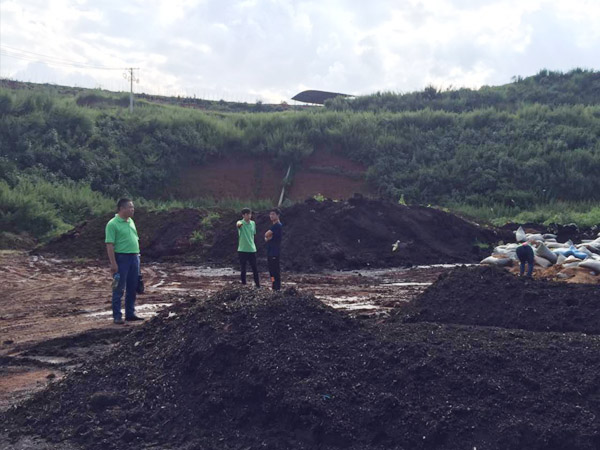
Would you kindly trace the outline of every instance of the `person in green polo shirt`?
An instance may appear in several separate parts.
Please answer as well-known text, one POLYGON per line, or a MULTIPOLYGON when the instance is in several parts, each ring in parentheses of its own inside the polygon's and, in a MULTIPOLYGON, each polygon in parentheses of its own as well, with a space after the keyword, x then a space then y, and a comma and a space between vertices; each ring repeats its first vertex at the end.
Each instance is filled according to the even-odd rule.
POLYGON ((241 212, 243 218, 236 223, 239 238, 238 245, 238 253, 241 270, 241 281, 244 286, 246 283, 246 269, 247 263, 250 263, 253 272, 253 276, 256 287, 259 288, 260 284, 257 266, 256 255, 256 248, 255 241, 256 227, 255 222, 251 220, 252 212, 249 208, 243 208, 241 212))
POLYGON ((144 320, 135 314, 135 303, 140 271, 140 261, 139 238, 133 218, 134 212, 134 204, 129 198, 121 198, 117 204, 117 214, 107 223, 105 231, 105 240, 112 273, 115 281, 118 273, 118 282, 113 286, 112 301, 113 320, 115 324, 123 324, 121 309, 121 300, 126 289, 125 306, 125 320, 130 321, 144 320))

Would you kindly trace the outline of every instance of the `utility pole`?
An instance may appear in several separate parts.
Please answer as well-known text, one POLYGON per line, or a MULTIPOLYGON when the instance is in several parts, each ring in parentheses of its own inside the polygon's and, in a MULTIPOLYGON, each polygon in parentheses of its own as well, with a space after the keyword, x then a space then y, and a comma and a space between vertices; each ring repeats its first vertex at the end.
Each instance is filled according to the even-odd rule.
POLYGON ((139 78, 135 77, 133 70, 139 70, 139 68, 126 68, 127 72, 123 73, 124 78, 130 81, 130 104, 129 109, 131 114, 133 111, 133 82, 139 83, 139 78))

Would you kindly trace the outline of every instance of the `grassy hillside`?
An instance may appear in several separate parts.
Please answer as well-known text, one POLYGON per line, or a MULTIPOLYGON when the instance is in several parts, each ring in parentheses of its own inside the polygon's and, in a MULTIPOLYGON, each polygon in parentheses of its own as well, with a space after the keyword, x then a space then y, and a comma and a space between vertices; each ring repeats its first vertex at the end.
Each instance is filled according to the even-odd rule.
POLYGON ((559 208, 562 220, 594 221, 597 214, 585 215, 600 203, 600 88, 600 72, 577 70, 564 74, 543 71, 536 76, 495 88, 441 92, 431 88, 405 95, 381 94, 354 99, 334 100, 324 108, 270 112, 222 112, 191 109, 140 99, 133 114, 128 113, 128 99, 121 94, 84 90, 62 92, 56 88, 0 88, 0 223, 3 229, 19 229, 23 223, 17 210, 30 200, 53 210, 60 222, 43 221, 31 231, 37 236, 51 234, 126 194, 160 202, 165 187, 171 185, 183 167, 226 154, 265 155, 284 167, 302 160, 318 148, 334 151, 368 165, 368 181, 380 196, 391 200, 446 206, 493 220, 510 218, 527 211, 548 211, 537 216, 541 221, 559 217, 551 210, 559 208), (45 198, 43 192, 66 189, 90 208, 74 208, 75 213, 63 213, 62 197, 45 198))
POLYGON ((512 83, 498 87, 485 86, 477 90, 464 88, 441 90, 431 85, 422 91, 403 94, 388 92, 379 92, 371 95, 348 99, 340 97, 327 102, 327 107, 332 110, 373 111, 388 111, 393 112, 414 111, 426 108, 456 112, 466 112, 489 107, 497 110, 515 112, 524 104, 538 103, 554 107, 564 105, 596 105, 600 103, 600 72, 580 69, 576 69, 566 73, 542 70, 534 76, 526 78, 515 77, 512 83))

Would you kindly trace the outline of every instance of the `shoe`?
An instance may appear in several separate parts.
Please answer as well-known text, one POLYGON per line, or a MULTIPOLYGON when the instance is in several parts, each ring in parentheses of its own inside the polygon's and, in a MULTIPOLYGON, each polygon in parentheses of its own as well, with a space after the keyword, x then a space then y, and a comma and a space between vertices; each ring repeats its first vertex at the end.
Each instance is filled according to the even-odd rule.
POLYGON ((135 315, 134 316, 126 318, 126 321, 144 321, 145 319, 135 315))
POLYGON ((120 325, 125 324, 125 321, 121 318, 117 319, 114 319, 114 324, 116 324, 120 325))

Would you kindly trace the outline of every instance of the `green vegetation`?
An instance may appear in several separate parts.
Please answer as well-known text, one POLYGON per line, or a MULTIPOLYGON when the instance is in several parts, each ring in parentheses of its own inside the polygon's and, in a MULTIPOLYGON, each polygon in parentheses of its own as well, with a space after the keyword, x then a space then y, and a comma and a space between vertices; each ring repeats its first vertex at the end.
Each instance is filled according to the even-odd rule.
MULTIPOLYGON (((0 180, 0 242, 3 238, 2 233, 8 236, 25 232, 43 241, 69 230, 76 224, 93 216, 107 214, 115 210, 117 200, 92 190, 88 184, 70 181, 50 182, 34 176, 22 176, 12 188, 7 182, 0 180)), ((272 201, 267 199, 248 202, 233 198, 219 199, 205 197, 187 201, 172 201, 149 200, 142 198, 135 198, 136 206, 151 210, 166 210, 174 208, 199 208, 204 209, 215 208, 238 211, 247 206, 259 211, 272 207, 272 201)), ((209 229, 214 221, 219 218, 218 213, 209 213, 201 222, 202 228, 209 229)))
POLYGON ((557 201, 543 204, 538 204, 527 210, 522 210, 501 205, 481 207, 474 207, 464 204, 454 204, 449 206, 453 211, 476 220, 482 220, 499 226, 509 222, 521 223, 534 222, 548 225, 554 223, 562 224, 575 223, 582 227, 589 227, 600 224, 600 205, 596 202, 585 201, 579 202, 567 202, 557 201))
POLYGON ((219 213, 214 212, 210 212, 201 220, 199 229, 194 231, 190 238, 190 242, 194 244, 199 244, 205 241, 207 234, 211 232, 214 222, 218 220, 221 217, 219 213))
POLYGON ((386 93, 352 99, 333 99, 325 107, 275 112, 266 105, 255 105, 251 108, 208 108, 204 110, 177 107, 183 102, 146 96, 137 100, 135 114, 129 114, 127 96, 98 91, 29 85, 21 90, 5 81, 0 89, 0 222, 3 231, 27 231, 38 237, 46 237, 64 230, 83 217, 111 210, 117 197, 127 195, 152 208, 230 203, 236 210, 245 205, 244 199, 200 199, 184 202, 162 197, 166 187, 172 185, 183 168, 226 154, 261 155, 270 158, 282 167, 294 166, 316 150, 335 151, 368 166, 367 181, 381 197, 410 204, 434 204, 497 223, 505 220, 566 221, 599 224, 600 174, 600 73, 578 69, 565 74, 546 71, 504 86, 440 91, 430 86, 422 91, 403 95, 386 93))
POLYGON ((189 241, 193 244, 198 244, 202 243, 205 239, 205 235, 203 231, 199 230, 194 230, 191 235, 189 241))
POLYGON ((398 94, 391 92, 379 92, 371 95, 348 99, 340 97, 325 102, 328 108, 340 111, 370 111, 379 112, 384 111, 395 112, 416 111, 424 109, 440 110, 462 113, 491 107, 499 111, 516 112, 523 104, 541 104, 550 106, 571 105, 596 105, 600 103, 600 88, 599 90, 600 73, 589 70, 576 69, 566 73, 546 70, 542 70, 534 76, 526 78, 518 76, 513 78, 514 82, 503 86, 495 87, 485 86, 477 90, 463 88, 442 90, 430 85, 422 91, 403 94, 398 94))
POLYGON ((107 212, 114 209, 115 202, 96 192, 92 191, 88 185, 73 182, 53 183, 38 179, 34 182, 29 179, 21 179, 13 188, 4 181, 0 181, 0 229, 4 232, 11 232, 15 233, 26 232, 37 237, 46 238, 68 230, 76 223, 90 216, 107 212))

